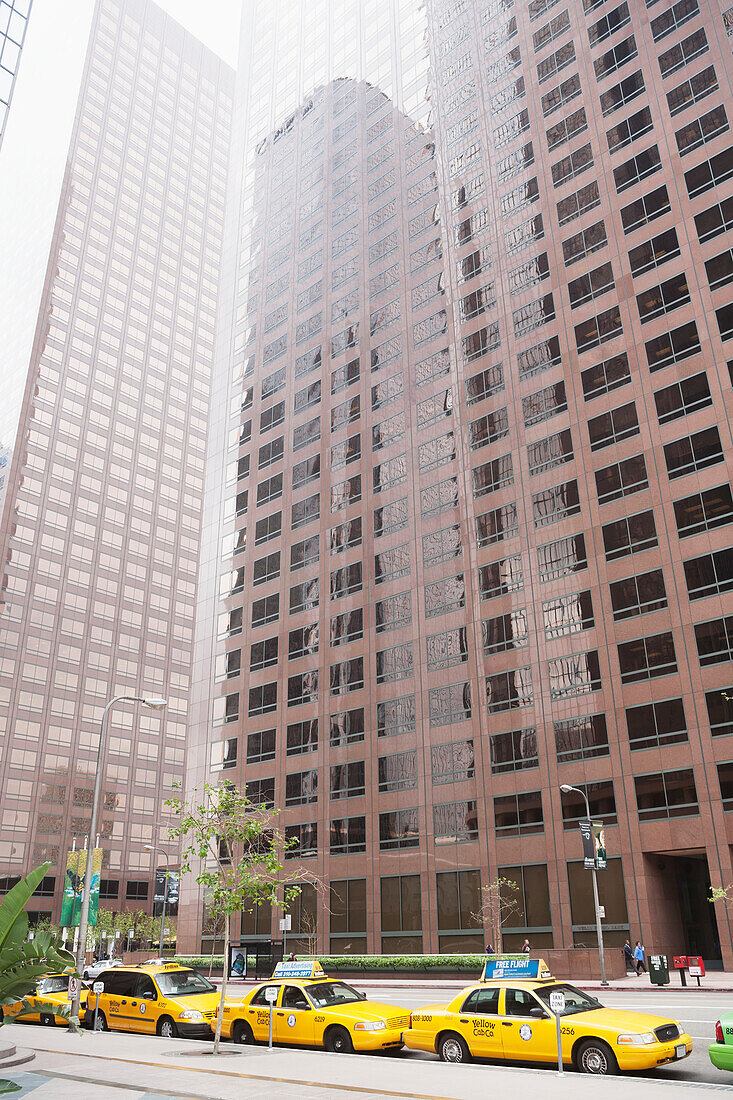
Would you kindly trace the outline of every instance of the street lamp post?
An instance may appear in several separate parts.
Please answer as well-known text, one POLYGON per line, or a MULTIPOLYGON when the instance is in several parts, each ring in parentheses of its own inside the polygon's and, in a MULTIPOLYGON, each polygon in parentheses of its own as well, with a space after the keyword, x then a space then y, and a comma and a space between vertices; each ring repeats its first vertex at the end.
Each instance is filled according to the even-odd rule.
MULTIPOLYGON (((592 869, 592 879, 597 936, 599 949, 601 976, 601 984, 604 988, 609 985, 606 978, 603 936, 599 904, 599 899, 597 881, 597 874, 594 857, 594 863, 592 869)), ((560 787, 560 791, 565 794, 573 792, 578 793, 582 796, 585 802, 588 821, 591 821, 589 802, 586 792, 579 788, 563 783, 560 787)))
MULTIPOLYGON (((168 890, 169 872, 169 860, 168 853, 161 847, 161 853, 165 859, 164 887, 161 916, 160 939, 160 957, 163 958, 163 941, 165 926, 166 907, 168 890)), ((157 851, 153 845, 144 845, 146 850, 157 854, 157 851)))
MULTIPOLYGON (((93 855, 98 826, 100 796, 101 792, 105 743, 108 715, 113 706, 120 701, 141 703, 154 710, 162 710, 167 704, 167 700, 156 697, 144 697, 121 695, 110 699, 104 709, 101 721, 93 799, 89 841, 83 888, 79 928, 79 937, 76 960, 77 972, 83 973, 86 954, 86 943, 88 924, 88 915, 93 873, 93 855)), ((80 1002, 80 986, 73 998, 72 1015, 78 1017, 80 1002)))

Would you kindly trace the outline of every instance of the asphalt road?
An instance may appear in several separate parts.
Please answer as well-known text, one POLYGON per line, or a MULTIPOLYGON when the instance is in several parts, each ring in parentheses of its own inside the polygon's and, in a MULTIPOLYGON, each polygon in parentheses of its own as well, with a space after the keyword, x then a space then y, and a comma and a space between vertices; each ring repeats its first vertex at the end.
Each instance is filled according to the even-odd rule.
MULTIPOLYGON (((715 1040, 715 1024, 722 1012, 733 1011, 733 994, 679 990, 661 992, 648 990, 637 992, 593 992, 595 996, 604 1004, 610 1007, 649 1012, 670 1017, 678 1021, 693 1038, 693 1054, 683 1062, 659 1069, 646 1075, 661 1079, 733 1086, 733 1073, 725 1073, 712 1066, 708 1054, 708 1044, 715 1040)), ((443 989, 402 989, 391 987, 380 994, 373 988, 369 989, 368 996, 415 1010, 425 1004, 447 1002, 456 992, 443 989)), ((402 1051, 400 1058, 431 1058, 428 1054, 402 1051)))

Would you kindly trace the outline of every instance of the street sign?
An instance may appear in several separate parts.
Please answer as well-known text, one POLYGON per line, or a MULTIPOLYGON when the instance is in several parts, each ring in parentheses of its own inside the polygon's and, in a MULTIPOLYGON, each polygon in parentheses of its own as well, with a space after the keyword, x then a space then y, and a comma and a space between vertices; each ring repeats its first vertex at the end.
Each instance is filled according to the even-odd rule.
POLYGON ((281 931, 291 931, 291 915, 287 914, 286 916, 280 919, 279 926, 281 931))
POLYGON ((104 982, 100 981, 97 981, 93 983, 92 989, 95 994, 100 994, 104 992, 104 982))
POLYGON ((606 913, 605 912, 605 906, 599 904, 598 909, 598 914, 600 918, 605 918, 606 913))
POLYGON ((278 987, 274 986, 270 986, 265 988, 265 998, 268 1003, 272 1005, 276 1002, 278 993, 278 987))
POLYGON ((565 1008, 565 998, 564 993, 560 990, 551 990, 549 1001, 551 1011, 555 1014, 556 1026, 556 1037, 558 1064, 558 1075, 563 1075, 564 1070, 563 1066, 561 1036, 561 1026, 560 1022, 561 1014, 565 1008))
POLYGON ((68 992, 69 998, 74 998, 80 990, 80 979, 74 976, 70 976, 68 982, 68 992))

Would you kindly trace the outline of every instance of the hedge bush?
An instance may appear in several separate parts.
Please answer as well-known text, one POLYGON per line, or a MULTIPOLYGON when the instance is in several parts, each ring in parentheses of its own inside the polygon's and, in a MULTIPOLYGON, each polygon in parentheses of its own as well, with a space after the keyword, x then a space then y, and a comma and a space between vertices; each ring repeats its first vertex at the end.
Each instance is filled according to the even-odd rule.
MULTIPOLYGON (((429 954, 425 955, 357 955, 313 956, 318 959, 326 973, 335 973, 341 971, 360 972, 420 971, 441 970, 457 972, 480 972, 488 958, 493 959, 499 957, 482 954, 429 954)), ((182 965, 194 967, 198 969, 208 969, 212 962, 211 956, 176 956, 176 961, 182 965)), ((214 955, 213 960, 214 969, 222 969, 224 964, 224 955, 214 955)), ((525 958, 520 954, 504 954, 501 958, 525 958)))

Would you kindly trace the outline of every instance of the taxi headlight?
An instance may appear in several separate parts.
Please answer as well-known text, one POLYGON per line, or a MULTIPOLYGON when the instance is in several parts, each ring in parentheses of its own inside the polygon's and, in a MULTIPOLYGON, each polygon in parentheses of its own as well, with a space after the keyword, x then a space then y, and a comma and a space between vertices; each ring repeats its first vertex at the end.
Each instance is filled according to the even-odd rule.
POLYGON ((383 1020, 375 1020, 371 1021, 359 1021, 354 1024, 354 1030, 377 1032, 386 1029, 386 1022, 383 1020))
POLYGON ((199 1010, 193 1009, 188 1009, 181 1012, 179 1019, 183 1021, 199 1021, 204 1019, 203 1015, 199 1010))
POLYGON ((616 1042, 620 1045, 649 1045, 657 1042, 657 1038, 653 1032, 638 1034, 619 1034, 616 1042))

